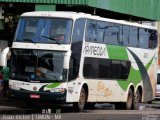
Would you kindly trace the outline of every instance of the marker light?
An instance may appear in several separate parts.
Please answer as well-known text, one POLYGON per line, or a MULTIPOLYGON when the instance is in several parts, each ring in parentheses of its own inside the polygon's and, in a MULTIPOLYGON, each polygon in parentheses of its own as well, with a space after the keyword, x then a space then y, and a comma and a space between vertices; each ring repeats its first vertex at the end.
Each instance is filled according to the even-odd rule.
POLYGON ((53 88, 55 89, 51 89, 50 92, 61 92, 61 93, 65 92, 65 88, 53 88))

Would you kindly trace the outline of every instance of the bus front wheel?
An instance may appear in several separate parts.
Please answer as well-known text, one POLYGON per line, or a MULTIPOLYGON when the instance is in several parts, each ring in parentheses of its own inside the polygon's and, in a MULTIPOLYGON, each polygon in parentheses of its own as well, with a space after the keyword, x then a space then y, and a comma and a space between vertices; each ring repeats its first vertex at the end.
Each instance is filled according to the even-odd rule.
POLYGON ((79 111, 83 110, 87 100, 87 95, 84 89, 85 88, 82 88, 80 93, 79 102, 77 102, 73 103, 73 106, 75 110, 79 110, 79 111))

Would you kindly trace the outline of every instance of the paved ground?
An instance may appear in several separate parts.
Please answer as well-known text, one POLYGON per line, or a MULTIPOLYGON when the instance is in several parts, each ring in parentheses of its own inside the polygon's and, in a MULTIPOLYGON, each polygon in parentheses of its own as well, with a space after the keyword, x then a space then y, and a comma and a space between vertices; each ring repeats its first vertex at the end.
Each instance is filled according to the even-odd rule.
POLYGON ((23 101, 12 100, 8 99, 10 100, 0 100, 0 120, 17 120, 23 119, 28 120, 42 120, 40 119, 47 120, 54 120, 58 119, 67 120, 160 120, 160 103, 159 101, 155 101, 151 104, 146 104, 142 103, 139 105, 140 110, 114 110, 114 106, 110 104, 97 104, 95 105, 95 109, 90 110, 86 110, 79 112, 74 111, 71 104, 58 106, 46 104, 45 105, 39 104, 40 105, 36 108, 31 108, 33 109, 26 108, 26 107, 23 101))

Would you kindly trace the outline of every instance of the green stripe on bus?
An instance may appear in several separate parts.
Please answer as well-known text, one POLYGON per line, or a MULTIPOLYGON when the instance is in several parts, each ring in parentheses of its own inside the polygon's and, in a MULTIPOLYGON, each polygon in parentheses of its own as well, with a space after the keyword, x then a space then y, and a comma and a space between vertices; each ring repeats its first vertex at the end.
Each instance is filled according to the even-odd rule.
MULTIPOLYGON (((142 77, 140 71, 138 70, 136 70, 131 66, 129 75, 127 80, 117 80, 117 81, 119 85, 123 90, 127 90, 129 84, 131 83, 135 84, 133 85, 135 86, 142 81, 142 77)), ((126 47, 122 46, 106 45, 108 53, 109 59, 113 59, 124 60, 129 60, 127 52, 126 47)), ((154 55, 153 57, 145 67, 147 71, 151 65, 152 61, 153 63, 154 55)))
POLYGON ((120 46, 110 45, 106 45, 109 57, 111 59, 125 60, 128 60, 128 55, 127 54, 126 47, 124 46, 120 46))
POLYGON ((127 90, 129 84, 132 83, 133 83, 134 87, 135 86, 140 82, 141 82, 142 78, 139 70, 135 70, 132 66, 130 69, 130 72, 127 80, 118 80, 118 83, 120 87, 124 90, 127 90))
POLYGON ((48 88, 54 88, 60 85, 62 83, 53 83, 46 86, 48 88))
MULTIPOLYGON (((135 86, 142 81, 142 79, 141 74, 139 70, 136 70, 132 67, 131 66, 129 76, 127 80, 126 82, 126 80, 122 80, 118 81, 118 83, 123 90, 127 90, 129 84, 131 83, 135 84, 133 85, 135 86)), ((151 65, 152 61, 153 63, 154 55, 153 57, 145 67, 147 71, 151 65)))

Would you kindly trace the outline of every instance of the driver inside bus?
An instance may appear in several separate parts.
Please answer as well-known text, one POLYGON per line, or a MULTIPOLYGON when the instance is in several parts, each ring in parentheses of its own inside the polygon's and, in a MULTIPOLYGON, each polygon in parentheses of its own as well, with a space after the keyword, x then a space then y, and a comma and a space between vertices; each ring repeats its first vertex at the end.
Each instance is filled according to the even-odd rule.
POLYGON ((37 76, 41 76, 48 73, 49 72, 54 71, 53 58, 53 54, 44 54, 44 55, 38 58, 38 65, 36 71, 37 76))

